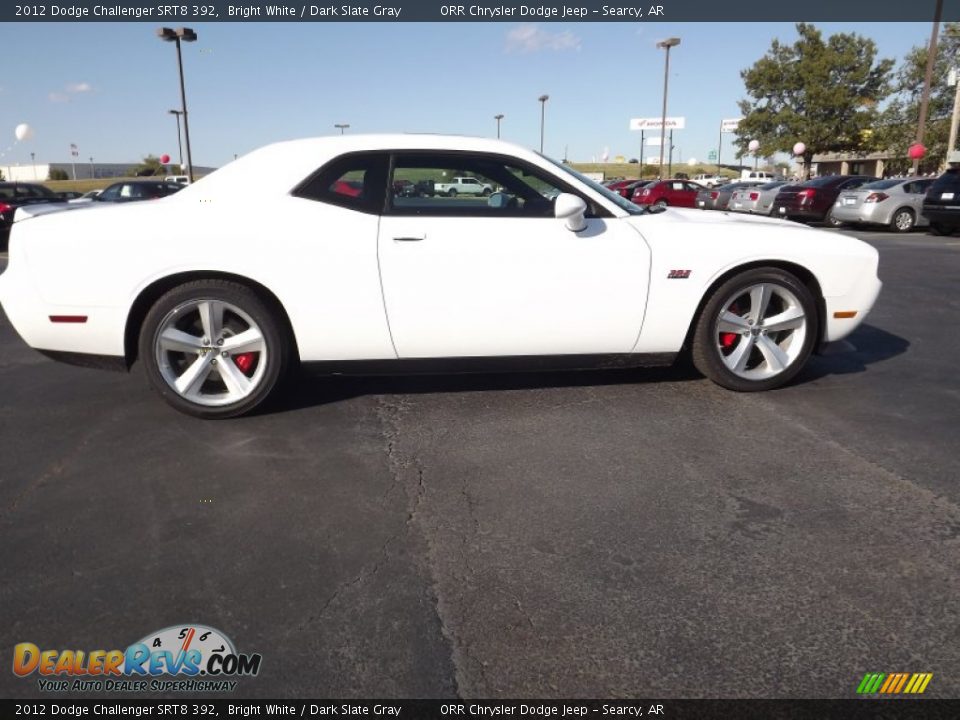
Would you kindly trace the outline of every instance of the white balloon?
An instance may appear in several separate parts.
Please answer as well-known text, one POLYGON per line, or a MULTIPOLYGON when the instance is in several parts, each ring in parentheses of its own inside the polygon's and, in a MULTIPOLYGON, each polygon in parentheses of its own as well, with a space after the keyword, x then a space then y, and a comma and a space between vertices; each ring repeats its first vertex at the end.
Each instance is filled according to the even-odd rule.
POLYGON ((760 147, 760 142, 755 139, 749 142, 748 148, 751 153, 755 153, 760 147))
POLYGON ((15 130, 15 135, 18 141, 23 141, 31 139, 34 135, 34 131, 32 127, 25 123, 20 123, 15 130))
POLYGON ((793 153, 798 156, 804 154, 806 147, 803 142, 797 142, 793 147, 793 153))

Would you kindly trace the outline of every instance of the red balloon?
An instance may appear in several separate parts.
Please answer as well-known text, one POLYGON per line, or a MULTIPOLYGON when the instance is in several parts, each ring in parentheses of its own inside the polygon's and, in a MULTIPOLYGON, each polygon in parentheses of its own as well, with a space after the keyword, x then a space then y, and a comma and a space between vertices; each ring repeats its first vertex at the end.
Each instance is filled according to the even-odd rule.
POLYGON ((925 146, 920 143, 915 143, 909 147, 908 152, 908 157, 914 160, 918 160, 924 157, 926 150, 925 146))
POLYGON ((160 160, 162 164, 168 164, 170 161, 170 157, 168 154, 165 154, 161 155, 160 160))

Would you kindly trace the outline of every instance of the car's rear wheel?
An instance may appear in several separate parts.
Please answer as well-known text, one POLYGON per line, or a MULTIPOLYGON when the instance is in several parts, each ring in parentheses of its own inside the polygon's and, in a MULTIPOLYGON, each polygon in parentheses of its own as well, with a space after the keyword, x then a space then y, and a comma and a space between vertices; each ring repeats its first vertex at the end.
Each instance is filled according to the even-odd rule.
POLYGON ((181 412, 207 419, 236 417, 250 412, 264 402, 277 387, 289 363, 290 345, 282 324, 271 309, 248 287, 230 281, 206 280, 184 284, 166 293, 150 309, 141 328, 139 351, 149 381, 166 401, 181 412))
POLYGON ((908 232, 913 229, 915 222, 915 215, 909 208, 901 208, 892 216, 890 228, 897 232, 908 232))
POLYGON ((824 223, 833 228, 838 228, 843 227, 846 223, 834 217, 832 213, 828 213, 824 223))
POLYGON ((711 294, 695 325, 692 347, 692 359, 698 370, 717 384, 735 391, 756 391, 773 389, 786 383, 799 372, 810 356, 818 334, 817 310, 813 294, 795 275, 777 268, 758 268, 743 272, 724 283, 711 294))

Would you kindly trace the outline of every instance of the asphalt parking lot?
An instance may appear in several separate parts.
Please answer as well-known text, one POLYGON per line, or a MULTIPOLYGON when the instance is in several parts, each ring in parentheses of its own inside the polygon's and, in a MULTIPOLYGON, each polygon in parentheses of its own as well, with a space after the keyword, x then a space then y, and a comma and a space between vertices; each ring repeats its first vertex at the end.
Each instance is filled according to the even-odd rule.
MULTIPOLYGON (((137 367, 131 376, 59 365, 26 348, 0 313, 0 544, 3 548, 0 649, 28 640, 44 648, 122 648, 159 628, 194 621, 221 629, 243 651, 263 654, 261 675, 242 680, 233 697, 851 697, 865 672, 934 672, 927 696, 960 697, 960 456, 956 436, 960 423, 959 238, 856 232, 880 249, 884 289, 874 313, 851 338, 854 351, 816 358, 792 386, 768 394, 739 395, 722 390, 687 369, 440 378, 304 380, 276 412, 241 420, 205 422, 178 415, 152 394, 137 367)), ((0 671, 0 697, 37 696, 36 680, 19 678, 0 671)))

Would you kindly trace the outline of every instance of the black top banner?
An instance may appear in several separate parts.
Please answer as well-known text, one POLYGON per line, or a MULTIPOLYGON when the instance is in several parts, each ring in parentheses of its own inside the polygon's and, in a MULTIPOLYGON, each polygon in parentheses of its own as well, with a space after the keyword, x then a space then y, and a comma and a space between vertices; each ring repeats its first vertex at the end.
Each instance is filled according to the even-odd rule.
MULTIPOLYGON (((255 2, 223 2, 219 0, 178 4, 156 0, 102 0, 66 0, 62 2, 0 3, 0 22, 92 22, 133 21, 169 24, 207 22, 630 22, 637 23, 684 22, 849 21, 932 21, 937 0, 871 3, 830 0, 807 0, 797 3, 762 0, 737 0, 731 3, 712 0, 609 0, 531 1, 505 0, 458 4, 436 0, 353 0, 347 3, 255 2)), ((960 1, 945 0, 942 19, 946 21, 960 21, 960 1)))
POLYGON ((643 718, 651 720, 782 720, 956 720, 960 715, 960 700, 942 700, 865 699, 859 700, 560 700, 381 700, 370 699, 336 700, 273 700, 221 699, 199 700, 176 697, 163 700, 87 699, 75 700, 64 697, 0 702, 0 716, 6 720, 23 717, 61 718, 96 717, 235 718, 263 717, 338 718, 456 719, 475 718, 523 720, 599 718, 643 718))

